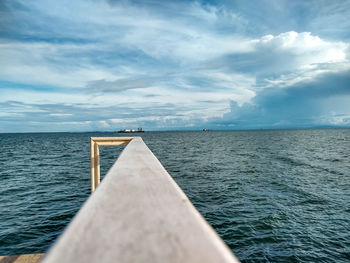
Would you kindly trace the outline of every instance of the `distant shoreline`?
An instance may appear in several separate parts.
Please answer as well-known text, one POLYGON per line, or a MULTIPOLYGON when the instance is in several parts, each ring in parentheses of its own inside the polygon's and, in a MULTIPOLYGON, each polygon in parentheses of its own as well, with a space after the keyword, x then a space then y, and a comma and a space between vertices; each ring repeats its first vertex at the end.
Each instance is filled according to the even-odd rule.
MULTIPOLYGON (((249 128, 243 129, 209 129, 205 132, 215 132, 244 131, 262 131, 295 130, 318 130, 339 129, 350 129, 350 127, 307 127, 305 128, 257 128, 247 129, 249 128)), ((28 132, 0 132, 0 134, 37 134, 58 133, 68 133, 72 134, 81 133, 109 133, 122 134, 115 131, 46 131, 40 132, 30 131, 28 132)), ((148 130, 142 133, 161 132, 203 132, 203 129, 198 128, 200 129, 188 129, 160 130, 148 130)), ((138 133, 136 132, 136 134, 140 134, 138 133)), ((127 134, 129 133, 124 133, 127 134)))

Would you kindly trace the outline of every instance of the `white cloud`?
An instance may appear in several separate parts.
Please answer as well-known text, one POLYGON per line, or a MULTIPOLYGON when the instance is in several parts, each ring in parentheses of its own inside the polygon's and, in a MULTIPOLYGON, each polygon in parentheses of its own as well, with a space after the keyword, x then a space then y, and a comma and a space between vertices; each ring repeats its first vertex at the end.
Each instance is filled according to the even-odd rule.
POLYGON ((291 73, 281 75, 276 78, 265 78, 265 88, 276 87, 284 88, 289 87, 295 85, 299 83, 307 82, 311 82, 316 79, 316 78, 325 74, 331 73, 342 72, 346 71, 350 69, 350 63, 346 62, 338 63, 328 62, 330 63, 318 64, 311 64, 303 66, 291 73))
POLYGON ((298 33, 293 31, 289 31, 276 36, 270 35, 264 36, 260 39, 252 41, 256 44, 256 48, 268 49, 279 52, 289 52, 299 58, 299 66, 303 66, 318 63, 326 63, 341 62, 346 59, 346 51, 349 46, 349 43, 339 42, 334 42, 322 40, 320 37, 312 35, 310 32, 306 32, 298 33))
POLYGON ((68 113, 50 113, 49 116, 56 117, 64 117, 71 116, 74 114, 68 113))
POLYGON ((272 86, 284 88, 302 82, 311 81, 323 74, 345 71, 350 68, 350 63, 346 56, 347 51, 349 47, 349 43, 341 42, 327 41, 315 36, 308 32, 299 33, 293 31, 286 32, 276 36, 268 35, 253 41, 255 44, 255 51, 257 54, 257 61, 261 53, 262 59, 266 62, 266 67, 262 67, 265 77, 261 87, 268 88, 272 86))
POLYGON ((32 42, 14 42, 2 41, 0 44, 0 79, 13 82, 37 85, 49 85, 68 88, 84 86, 86 82, 98 79, 109 79, 115 77, 107 68, 102 68, 91 63, 87 63, 82 59, 78 57, 72 57, 72 55, 81 54, 88 51, 96 51, 95 45, 73 44, 63 44, 32 42))

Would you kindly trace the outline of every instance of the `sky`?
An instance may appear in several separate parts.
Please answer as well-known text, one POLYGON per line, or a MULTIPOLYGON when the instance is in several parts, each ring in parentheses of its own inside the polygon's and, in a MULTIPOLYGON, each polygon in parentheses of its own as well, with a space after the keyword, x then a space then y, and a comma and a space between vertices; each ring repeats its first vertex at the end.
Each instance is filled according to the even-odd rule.
POLYGON ((264 0, 174 1, 158 0, 133 1, 99 0, 1 0, 0 5, 0 132, 112 131, 142 127, 146 130, 245 129, 267 129, 333 127, 350 127, 350 0, 264 0))

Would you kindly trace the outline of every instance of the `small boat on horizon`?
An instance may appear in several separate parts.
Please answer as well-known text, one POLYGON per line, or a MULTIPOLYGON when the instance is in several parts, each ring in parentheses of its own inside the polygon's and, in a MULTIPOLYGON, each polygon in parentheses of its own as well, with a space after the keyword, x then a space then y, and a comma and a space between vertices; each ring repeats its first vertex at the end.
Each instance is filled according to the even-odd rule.
POLYGON ((119 130, 118 133, 142 133, 146 132, 141 128, 136 129, 138 130, 130 129, 119 130))

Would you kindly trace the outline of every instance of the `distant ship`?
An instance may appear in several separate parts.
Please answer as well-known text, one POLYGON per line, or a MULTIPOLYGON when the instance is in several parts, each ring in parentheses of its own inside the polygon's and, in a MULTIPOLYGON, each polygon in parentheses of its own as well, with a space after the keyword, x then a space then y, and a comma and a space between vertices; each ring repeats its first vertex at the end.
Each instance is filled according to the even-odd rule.
POLYGON ((142 133, 146 132, 141 128, 136 129, 138 130, 130 129, 126 129, 118 131, 118 133, 142 133))

